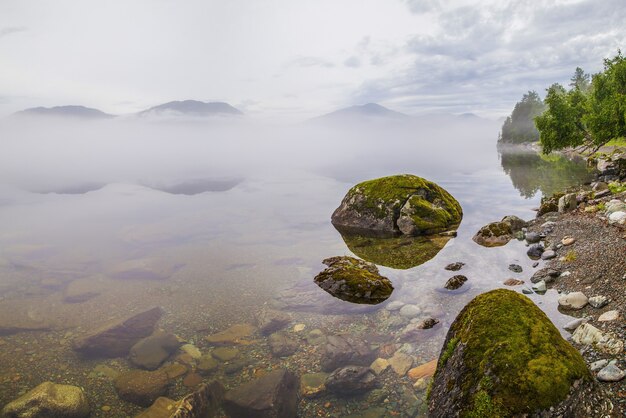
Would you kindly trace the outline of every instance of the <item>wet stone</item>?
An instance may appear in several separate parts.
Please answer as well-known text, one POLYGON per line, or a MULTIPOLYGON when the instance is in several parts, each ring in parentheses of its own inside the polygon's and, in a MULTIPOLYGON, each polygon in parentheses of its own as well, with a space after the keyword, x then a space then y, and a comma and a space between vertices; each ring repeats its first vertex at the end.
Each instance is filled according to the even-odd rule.
POLYGON ((289 356, 295 353, 298 349, 298 343, 293 339, 289 337, 283 333, 272 333, 269 338, 269 343, 270 349, 272 353, 275 357, 284 357, 289 356))
POLYGON ((377 375, 379 375, 384 371, 390 366, 390 364, 388 360, 383 358, 378 358, 370 365, 370 369, 377 375))
POLYGON ((90 405, 82 389, 76 386, 56 384, 51 382, 44 382, 18 398, 7 404, 2 410, 2 416, 8 418, 43 418, 50 417, 82 418, 90 416, 90 405))
POLYGON ((548 283, 552 282, 561 275, 561 272, 555 269, 547 267, 549 268, 543 268, 535 272, 530 279, 532 283, 536 283, 542 280, 548 283))
POLYGON ((416 305, 408 305, 408 304, 401 307, 399 312, 401 316, 407 318, 411 318, 415 317, 421 313, 421 309, 416 305))
POLYGON ((349 364, 367 366, 376 358, 375 354, 365 342, 355 339, 351 337, 335 335, 331 335, 327 337, 328 340, 323 354, 320 363, 323 371, 329 372, 341 367, 349 364))
POLYGON ((503 284, 507 286, 516 286, 524 284, 524 281, 522 280, 511 278, 504 280, 503 284))
POLYGON ((576 310, 581 309, 588 304, 588 298, 581 292, 572 292, 570 293, 559 297, 558 302, 559 306, 565 309, 572 309, 576 310))
POLYGON ((202 373, 208 373, 213 371, 218 368, 218 363, 210 354, 206 354, 201 357, 198 362, 197 367, 198 371, 202 373))
POLYGON ((521 266, 517 264, 510 264, 508 267, 509 270, 516 273, 521 273, 523 270, 521 266))
POLYGON ((257 324, 260 332, 264 335, 268 335, 273 333, 287 326, 291 320, 290 316, 287 314, 279 311, 273 310, 265 310, 260 312, 257 318, 257 324))
POLYGON ((609 302, 608 298, 604 296, 595 296, 588 299, 589 304, 593 307, 597 309, 599 309, 607 305, 609 302))
POLYGON ((202 376, 196 373, 189 373, 183 380, 183 385, 187 387, 195 387, 202 383, 202 376))
POLYGON ((533 244, 528 248, 527 253, 528 257, 532 259, 539 259, 544 251, 544 248, 542 244, 533 244))
POLYGON ((545 281, 542 280, 536 283, 532 286, 532 290, 538 294, 545 294, 547 290, 547 287, 545 281))
POLYGON ((311 345, 316 345, 314 346, 325 344, 327 340, 326 337, 321 329, 313 329, 308 333, 306 337, 307 343, 311 345))
POLYGON ((225 365, 224 369, 224 373, 228 375, 236 374, 249 365, 249 361, 245 359, 237 359, 225 365))
POLYGON ((413 357, 398 351, 388 361, 394 372, 400 376, 404 376, 413 364, 413 357))
POLYGON ((396 311, 402 308, 405 304, 404 302, 398 301, 392 301, 385 306, 385 309, 389 311, 396 311))
POLYGON ((362 394, 374 388, 376 384, 376 376, 368 367, 356 366, 345 366, 347 367, 338 368, 329 375, 325 383, 326 387, 330 392, 341 395, 357 395, 362 394))
POLYGON ((115 380, 114 385, 119 397, 124 400, 141 406, 148 407, 159 397, 164 395, 167 391, 168 381, 167 375, 161 371, 153 371, 133 370, 120 374, 115 380))
POLYGON ((525 236, 526 241, 530 244, 538 243, 542 238, 543 237, 539 234, 534 232, 527 232, 525 236))
POLYGON ((448 289, 449 290, 455 290, 460 288, 467 281, 467 277, 463 275, 456 275, 449 279, 448 279, 444 286, 444 288, 448 289))
POLYGON ((210 343, 218 345, 237 344, 247 342, 247 339, 251 337, 256 328, 249 324, 236 324, 223 331, 204 337, 210 343))
POLYGON ((616 382, 622 380, 626 375, 626 373, 619 368, 612 362, 606 366, 598 372, 597 377, 599 381, 604 382, 616 382))
POLYGON ((540 258, 543 260, 548 260, 552 259, 556 257, 556 253, 554 250, 550 249, 548 249, 541 254, 540 258))
POLYGON ((329 374, 321 372, 319 373, 308 373, 301 376, 300 385, 300 394, 304 397, 309 398, 313 398, 318 396, 324 393, 326 389, 325 382, 329 374))
POLYGON ((461 269, 465 264, 466 263, 460 262, 453 262, 455 263, 448 264, 445 268, 445 270, 453 271, 457 271, 461 269))
POLYGON ((219 347, 212 351, 211 355, 215 358, 223 362, 230 361, 237 357, 240 353, 239 349, 232 347, 219 347))
POLYGON ((182 344, 174 334, 161 332, 158 332, 151 336, 144 338, 131 347, 130 352, 129 359, 135 366, 149 370, 156 370, 171 354, 175 352, 178 348, 182 344))

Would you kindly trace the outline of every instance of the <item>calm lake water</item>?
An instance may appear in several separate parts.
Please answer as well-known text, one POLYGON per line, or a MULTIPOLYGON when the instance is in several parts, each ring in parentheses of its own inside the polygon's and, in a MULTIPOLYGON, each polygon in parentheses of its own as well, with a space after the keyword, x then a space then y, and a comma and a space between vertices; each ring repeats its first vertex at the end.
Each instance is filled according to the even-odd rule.
MULTIPOLYGON (((261 310, 274 309, 288 313, 293 319, 284 331, 299 344, 295 354, 282 358, 272 357, 266 339, 256 334, 251 345, 239 346, 241 367, 233 372, 222 365, 205 380, 217 379, 232 388, 271 368, 286 367, 300 374, 319 372, 323 347, 310 342, 309 331, 320 328, 323 335, 348 334, 390 354, 398 349, 411 356, 415 367, 437 357, 447 330, 457 313, 475 295, 500 286, 510 276, 528 281, 534 270, 522 242, 514 241, 500 248, 482 248, 470 239, 482 225, 511 214, 530 220, 541 196, 586 180, 589 175, 583 164, 557 158, 543 159, 531 152, 499 152, 496 146, 499 123, 478 119, 439 117, 391 126, 376 124, 358 127, 224 125, 122 122, 21 124, 5 122, 0 128, 0 329, 7 335, 0 336, 0 407, 45 380, 82 386, 91 400, 95 416, 132 416, 143 409, 118 399, 110 379, 93 369, 104 364, 119 372, 131 367, 125 359, 85 359, 72 351, 71 340, 106 321, 156 306, 165 308, 159 327, 196 345, 203 354, 214 349, 203 337, 241 323, 253 323, 261 310), (425 264, 402 270, 380 266, 381 273, 392 281, 395 289, 388 301, 378 305, 357 305, 334 298, 312 283, 326 257, 353 254, 329 219, 348 189, 360 181, 407 172, 435 181, 458 199, 465 213, 456 237, 425 264), (436 317, 441 323, 416 338, 402 339, 399 335, 411 318, 436 317), (458 260, 466 264, 460 272, 469 279, 457 292, 442 288, 453 273, 443 267, 458 260), (395 301, 415 306, 414 315, 404 316, 385 307, 395 301), (522 274, 507 270, 510 263, 522 265, 522 274)), ((424 388, 414 388, 411 380, 388 370, 379 377, 379 388, 360 396, 342 399, 330 394, 300 400, 300 416, 385 416, 397 412, 402 416, 419 416, 423 411, 424 388)), ((557 312, 554 293, 530 296, 560 326, 568 319, 557 312)), ((191 391, 179 380, 172 383, 169 396, 175 399, 191 391)))

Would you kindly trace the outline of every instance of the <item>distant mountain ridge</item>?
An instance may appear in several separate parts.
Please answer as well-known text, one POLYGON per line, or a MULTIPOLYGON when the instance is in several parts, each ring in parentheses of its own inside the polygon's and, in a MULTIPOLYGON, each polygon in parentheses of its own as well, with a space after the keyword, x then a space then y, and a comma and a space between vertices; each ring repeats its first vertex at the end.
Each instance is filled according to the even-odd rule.
POLYGON ((223 102, 205 102, 194 100, 185 100, 183 101, 173 101, 152 107, 137 114, 141 116, 165 114, 169 113, 190 116, 202 117, 218 115, 223 115, 242 116, 243 112, 227 103, 223 102))
POLYGON ((322 115, 315 118, 312 120, 325 121, 336 121, 360 119, 369 119, 373 118, 380 119, 404 119, 410 117, 407 115, 387 108, 376 103, 369 103, 362 105, 357 105, 337 110, 333 112, 322 115))
POLYGON ((107 119, 114 118, 115 115, 108 114, 100 110, 78 105, 64 105, 66 106, 44 107, 36 107, 23 110, 14 114, 18 116, 35 116, 58 117, 68 117, 80 119, 107 119))

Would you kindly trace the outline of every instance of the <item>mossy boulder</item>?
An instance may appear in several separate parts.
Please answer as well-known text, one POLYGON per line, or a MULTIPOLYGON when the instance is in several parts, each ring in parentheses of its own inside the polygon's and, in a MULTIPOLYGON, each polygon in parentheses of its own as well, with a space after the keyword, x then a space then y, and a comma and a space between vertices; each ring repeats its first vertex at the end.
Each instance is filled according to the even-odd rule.
POLYGON ((382 302, 390 296, 394 288, 388 278, 380 275, 378 269, 374 264, 348 256, 338 256, 322 260, 328 267, 317 275, 314 279, 315 283, 328 293, 340 299, 354 303, 371 304, 377 304, 382 302))
POLYGON ((347 234, 341 233, 342 237, 348 248, 357 256, 364 260, 380 265, 396 269, 408 269, 422 264, 435 257, 452 237, 439 235, 411 237, 405 236, 381 238, 366 236, 358 234, 347 234))
POLYGON ((501 221, 490 223, 484 226, 474 235, 473 240, 480 245, 487 247, 493 247, 506 245, 509 241, 515 237, 515 234, 520 233, 521 229, 526 226, 526 222, 515 216, 506 216, 501 221))
POLYGON ((459 224, 462 218, 462 209, 457 200, 445 190, 436 184, 417 176, 405 174, 386 177, 362 182, 351 188, 333 214, 331 219, 334 226, 341 231, 365 233, 386 236, 409 235, 413 236, 437 233, 453 229, 459 224))
POLYGON ((2 409, 1 414, 3 417, 12 418, 24 417, 33 418, 65 417, 70 418, 84 418, 90 415, 90 406, 86 396, 81 388, 69 385, 57 384, 50 382, 44 382, 17 399, 9 403, 2 409))
POLYGON ((430 417, 507 417, 527 414, 534 416, 553 407, 564 416, 583 416, 596 386, 580 353, 561 337, 560 333, 543 312, 527 297, 510 290, 499 289, 477 296, 463 309, 451 326, 441 352, 429 399, 430 417))

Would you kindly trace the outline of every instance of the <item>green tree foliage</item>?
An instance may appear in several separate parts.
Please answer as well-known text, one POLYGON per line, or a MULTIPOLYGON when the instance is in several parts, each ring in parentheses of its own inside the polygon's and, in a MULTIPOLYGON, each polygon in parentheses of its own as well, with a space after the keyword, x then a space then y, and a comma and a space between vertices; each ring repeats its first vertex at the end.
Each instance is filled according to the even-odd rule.
POLYGON ((512 113, 505 121, 503 125, 500 137, 500 141, 508 143, 517 143, 539 141, 539 133, 533 121, 535 117, 543 113, 545 106, 538 94, 534 91, 530 91, 524 94, 521 101, 516 104, 512 113))
POLYGON ((559 84, 552 85, 547 91, 545 102, 548 109, 534 120, 540 133, 540 140, 544 153, 569 147, 578 147, 582 151, 590 150, 593 152, 611 140, 626 136, 626 58, 619 52, 614 58, 604 60, 604 71, 593 76, 589 85, 587 76, 579 67, 572 78, 569 91, 559 84))

